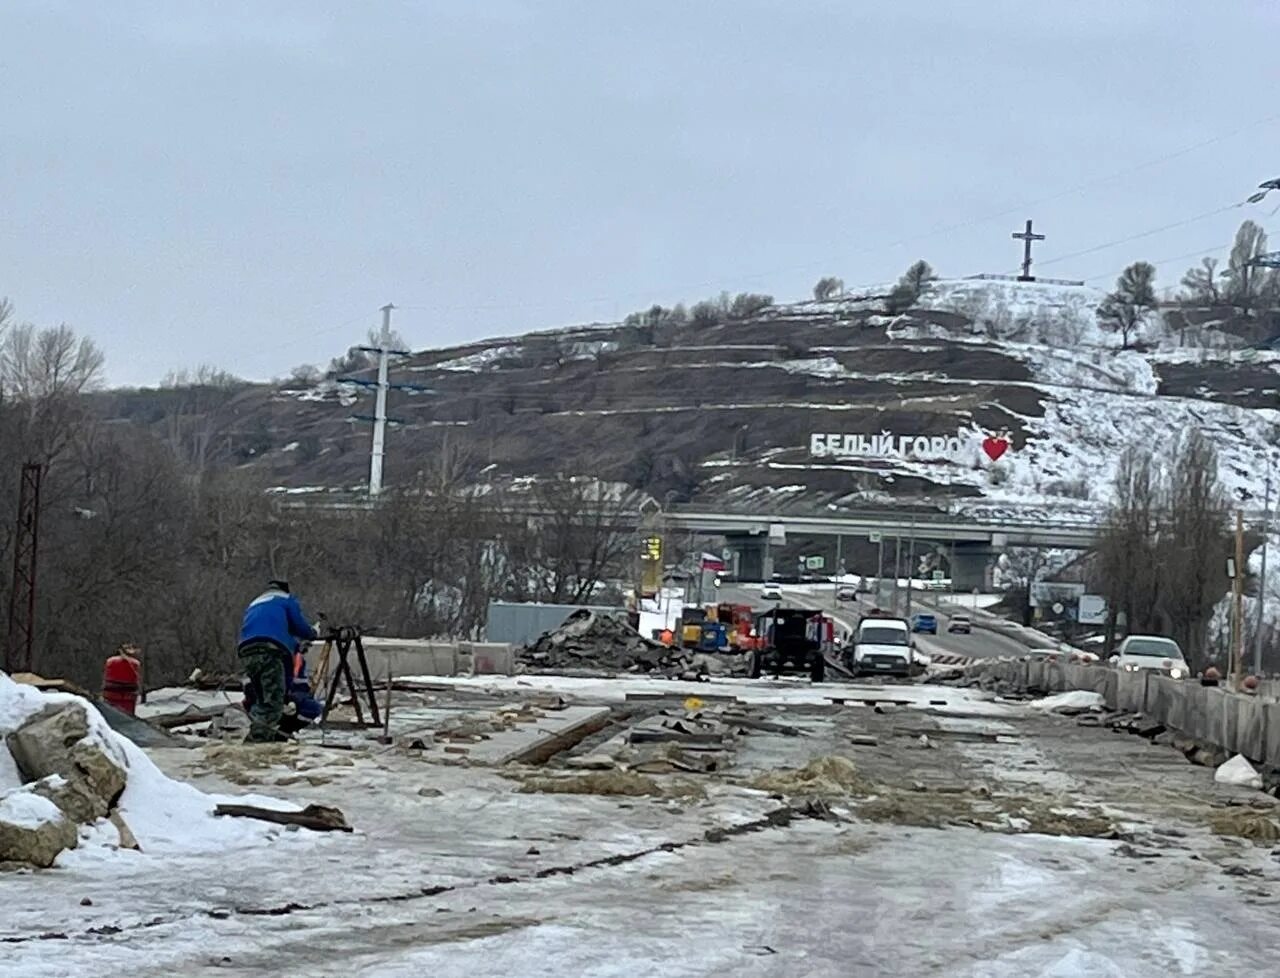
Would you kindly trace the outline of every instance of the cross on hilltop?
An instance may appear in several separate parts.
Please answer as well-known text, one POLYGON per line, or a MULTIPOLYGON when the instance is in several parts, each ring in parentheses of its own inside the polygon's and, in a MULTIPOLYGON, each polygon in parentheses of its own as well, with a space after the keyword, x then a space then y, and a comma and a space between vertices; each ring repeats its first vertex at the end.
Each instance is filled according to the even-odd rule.
POLYGON ((1022 274, 1018 277, 1018 281, 1036 281, 1031 273, 1032 259, 1031 251, 1033 241, 1042 241, 1047 237, 1043 234, 1032 233, 1033 220, 1027 219, 1024 232, 1013 232, 1010 237, 1024 241, 1024 255, 1022 265, 1022 274))

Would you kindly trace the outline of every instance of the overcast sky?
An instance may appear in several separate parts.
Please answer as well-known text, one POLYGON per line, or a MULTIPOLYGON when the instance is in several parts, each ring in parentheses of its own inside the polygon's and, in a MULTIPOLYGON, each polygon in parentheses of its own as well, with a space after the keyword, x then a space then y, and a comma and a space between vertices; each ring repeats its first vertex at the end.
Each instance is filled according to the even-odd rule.
POLYGON ((802 298, 821 274, 840 274, 849 285, 892 278, 919 256, 946 275, 1013 271, 1021 247, 1008 236, 1029 216, 1044 233, 1042 274, 1109 281, 1131 259, 1161 260, 1160 282, 1171 286, 1199 252, 1227 242, 1244 216, 1265 220, 1280 196, 1250 208, 1211 213, 1241 200, 1260 180, 1280 175, 1280 6, 1271 0, 1176 5, 1165 0, 810 2, 806 0, 358 2, 4 0, 0 15, 0 284, 21 318, 45 325, 66 321, 102 344, 112 383, 155 383, 167 370, 206 362, 258 379, 341 353, 395 301, 396 323, 415 349, 581 321, 610 320, 654 302, 692 301, 726 288, 802 298), (1180 226, 1072 258, 1068 256, 1175 223, 1180 226))

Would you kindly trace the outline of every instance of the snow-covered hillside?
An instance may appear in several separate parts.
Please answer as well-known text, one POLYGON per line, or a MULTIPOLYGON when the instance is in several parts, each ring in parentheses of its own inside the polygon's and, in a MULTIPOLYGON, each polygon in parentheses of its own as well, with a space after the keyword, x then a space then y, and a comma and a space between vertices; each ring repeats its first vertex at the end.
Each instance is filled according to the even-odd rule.
MULTIPOLYGON (((1103 293, 1091 287, 983 279, 936 281, 910 312, 888 316, 878 288, 840 299, 780 305, 711 323, 661 317, 503 337, 418 354, 396 366, 396 378, 414 382, 393 394, 390 412, 404 422, 388 438, 387 479, 393 485, 448 449, 485 458, 485 478, 578 473, 629 483, 659 498, 794 511, 918 502, 974 513, 1014 510, 1048 519, 1095 519, 1108 498, 1115 464, 1127 445, 1142 444, 1170 454, 1181 432, 1200 429, 1217 444, 1223 482, 1237 504, 1259 509, 1268 466, 1279 463, 1280 354, 1267 348, 1265 324, 1224 309, 1166 309, 1150 314, 1130 351, 1095 316, 1103 293), (872 451, 857 438, 957 438, 960 448, 946 452, 872 451), (817 455, 812 451, 814 434, 851 437, 857 449, 817 455), (979 448, 984 438, 1007 433, 1012 448, 993 464, 979 448)), ((283 489, 349 489, 361 486, 367 474, 368 430, 349 422, 369 414, 368 388, 332 381, 271 392, 265 405, 244 411, 252 444, 239 452, 283 489)))
MULTIPOLYGON (((1106 504, 1117 459, 1130 444, 1147 445, 1171 454, 1181 433, 1198 430, 1209 436, 1219 451, 1221 480, 1234 501, 1246 506, 1261 506, 1269 464, 1280 472, 1280 400, 1280 352, 1250 348, 1228 334, 1207 330, 1191 335, 1170 328, 1163 314, 1150 315, 1135 350, 1120 350, 1118 337, 1098 324, 1095 310, 1104 293, 1087 287, 983 280, 938 281, 918 305, 924 308, 958 313, 963 321, 955 325, 905 316, 888 326, 888 335, 904 349, 928 350, 928 341, 971 349, 990 348, 1026 365, 1031 379, 1005 383, 1037 391, 1043 412, 1017 415, 1026 440, 994 464, 985 464, 972 440, 970 450, 954 460, 874 460, 874 466, 925 479, 941 487, 971 486, 981 497, 956 500, 955 509, 977 513, 1035 506, 1059 513, 1094 509, 1106 504), (1273 388, 1249 391, 1259 406, 1246 407, 1214 399, 1208 389, 1193 397, 1161 393, 1162 366, 1212 364, 1228 370, 1243 363, 1274 376, 1273 388)), ((833 376, 832 362, 824 360, 794 361, 790 368, 818 377, 833 376)), ((945 368, 929 378, 956 388, 974 387, 974 380, 947 378, 945 368)), ((816 468, 844 465, 850 471, 866 470, 856 459, 814 463, 816 468)))

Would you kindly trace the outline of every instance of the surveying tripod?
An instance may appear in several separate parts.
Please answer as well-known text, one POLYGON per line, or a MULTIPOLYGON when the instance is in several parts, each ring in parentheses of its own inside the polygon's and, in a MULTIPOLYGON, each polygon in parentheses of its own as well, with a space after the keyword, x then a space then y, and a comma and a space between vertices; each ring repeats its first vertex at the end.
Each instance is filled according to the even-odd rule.
POLYGON ((340 682, 344 679, 354 707, 357 726, 378 726, 382 724, 366 655, 358 626, 339 626, 333 628, 323 636, 324 643, 321 660, 313 682, 313 690, 321 689, 328 681, 328 687, 320 720, 322 725, 326 722, 335 699, 340 682), (354 648, 363 681, 363 689, 370 715, 370 722, 366 724, 362 708, 361 699, 350 663, 349 656, 354 648), (330 676, 331 651, 337 651, 337 663, 330 676))

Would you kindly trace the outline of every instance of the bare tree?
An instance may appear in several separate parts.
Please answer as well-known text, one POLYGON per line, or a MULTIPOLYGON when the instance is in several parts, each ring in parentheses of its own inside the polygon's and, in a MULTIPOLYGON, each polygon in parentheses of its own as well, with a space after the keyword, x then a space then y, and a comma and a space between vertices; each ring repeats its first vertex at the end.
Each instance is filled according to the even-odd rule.
POLYGON ((1221 275, 1218 271, 1218 259, 1206 256, 1199 266, 1189 269, 1184 275, 1181 281, 1184 291, 1182 297, 1184 302, 1191 302, 1208 305, 1218 305, 1222 300, 1222 292, 1220 286, 1221 275))
POLYGON ((832 276, 827 276, 819 279, 813 288, 813 295, 816 300, 822 301, 830 299, 843 293, 844 285, 842 279, 832 276))
POLYGON ((49 463, 63 451, 85 414, 80 395, 93 389, 100 383, 104 361, 103 354, 91 340, 78 337, 69 326, 40 329, 28 323, 10 327, 0 339, 0 392, 18 412, 23 421, 21 436, 27 456, 49 463))
POLYGON ((1108 623, 1108 636, 1114 635, 1117 614, 1123 612, 1130 631, 1144 631, 1153 625, 1159 597, 1159 579, 1157 573, 1157 538, 1161 483, 1161 473, 1150 449, 1144 446, 1132 446, 1121 455, 1114 482, 1113 500, 1100 535, 1097 549, 1099 574, 1102 579, 1111 617, 1108 623))
POLYGON ((886 301, 886 310, 893 315, 904 312, 917 304, 930 283, 936 280, 937 276, 930 264, 922 259, 912 264, 902 276, 886 301))
POLYGON ((1154 288, 1155 268, 1148 262, 1136 262, 1125 269, 1118 279, 1115 290, 1108 294, 1099 306, 1097 315, 1101 324, 1119 332, 1122 340, 1121 349, 1129 349, 1132 341, 1138 332, 1147 313, 1157 306, 1154 288))
POLYGON ((1252 262, 1267 251, 1267 234, 1261 227, 1252 221, 1246 219, 1237 231, 1223 277, 1225 281, 1224 298, 1242 313, 1248 315, 1275 299, 1276 277, 1275 270, 1253 266, 1252 262))
POLYGON ((192 483, 199 484, 209 467, 214 437, 225 425, 230 402, 247 383, 228 372, 208 364, 202 364, 191 370, 185 369, 169 372, 161 383, 166 390, 165 435, 168 446, 180 464, 185 475, 192 483))
POLYGON ((1194 666, 1207 647, 1207 630, 1214 606, 1223 593, 1224 582, 1221 570, 1228 550, 1226 501, 1218 479, 1218 458, 1212 443, 1196 428, 1180 436, 1162 493, 1165 513, 1157 547, 1160 557, 1157 564, 1162 581, 1160 591, 1163 616, 1168 623, 1171 636, 1179 642, 1194 666))

